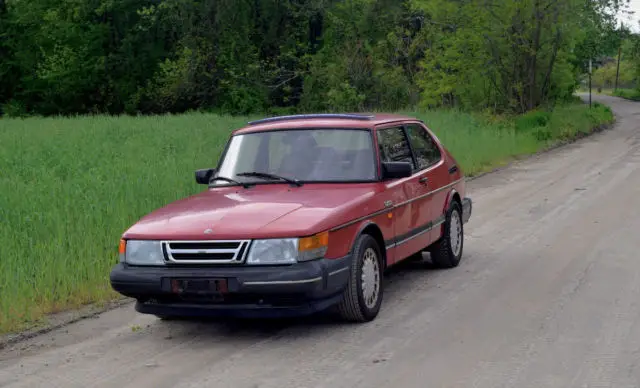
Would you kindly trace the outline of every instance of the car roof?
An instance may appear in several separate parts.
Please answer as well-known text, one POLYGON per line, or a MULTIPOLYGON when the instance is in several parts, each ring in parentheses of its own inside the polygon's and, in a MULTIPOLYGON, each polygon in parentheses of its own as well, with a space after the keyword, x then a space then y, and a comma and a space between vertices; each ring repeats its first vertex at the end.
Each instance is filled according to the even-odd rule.
POLYGON ((233 134, 239 134, 286 129, 340 128, 345 129, 368 129, 377 126, 395 122, 412 121, 421 121, 414 117, 395 114, 381 113, 370 114, 362 113, 339 113, 337 114, 308 114, 271 117, 250 122, 245 126, 234 131, 233 134))

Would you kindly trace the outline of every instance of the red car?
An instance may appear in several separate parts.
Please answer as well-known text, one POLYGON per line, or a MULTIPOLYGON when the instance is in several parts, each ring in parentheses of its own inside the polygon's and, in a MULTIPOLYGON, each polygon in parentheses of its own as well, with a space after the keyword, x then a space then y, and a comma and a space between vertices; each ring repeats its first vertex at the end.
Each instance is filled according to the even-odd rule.
POLYGON ((465 195, 465 176, 456 161, 427 127, 416 118, 385 114, 316 114, 276 117, 255 121, 233 132, 216 168, 195 171, 196 182, 209 186, 206 191, 172 203, 145 216, 124 233, 120 242, 120 261, 111 272, 111 285, 119 293, 137 299, 136 311, 164 318, 195 315, 274 316, 308 314, 335 307, 345 319, 360 322, 372 321, 378 314, 383 297, 383 275, 386 268, 428 250, 435 266, 446 268, 458 266, 463 250, 463 226, 471 216, 472 202, 465 195))

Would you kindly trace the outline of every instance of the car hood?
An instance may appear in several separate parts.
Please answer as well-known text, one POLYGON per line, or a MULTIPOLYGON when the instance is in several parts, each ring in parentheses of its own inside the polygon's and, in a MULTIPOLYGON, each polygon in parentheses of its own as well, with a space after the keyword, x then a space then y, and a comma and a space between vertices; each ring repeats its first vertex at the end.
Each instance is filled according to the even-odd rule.
POLYGON ((370 208, 367 200, 376 194, 380 187, 375 184, 353 184, 329 185, 307 184, 301 187, 291 187, 287 185, 259 185, 246 189, 234 187, 220 188, 213 188, 193 196, 173 202, 143 217, 124 234, 125 239, 172 239, 197 240, 289 237, 310 235, 335 226, 352 218, 379 210, 370 208))

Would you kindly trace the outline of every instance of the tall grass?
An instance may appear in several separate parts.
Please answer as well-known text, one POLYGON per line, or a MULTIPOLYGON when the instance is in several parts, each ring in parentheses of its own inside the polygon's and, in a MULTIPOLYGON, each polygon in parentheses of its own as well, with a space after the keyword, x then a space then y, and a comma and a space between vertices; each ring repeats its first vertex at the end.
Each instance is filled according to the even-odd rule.
MULTIPOLYGON (((21 329, 38 322, 48 313, 114 297, 108 281, 109 271, 117 261, 117 242, 122 232, 144 214, 169 202, 201 190, 194 182, 193 173, 195 169, 214 165, 231 130, 246 123, 247 117, 227 117, 210 114, 194 113, 179 116, 123 117, 36 118, 0 120, 0 333, 21 329)), ((484 171, 515 156, 534 152, 561 138, 589 131, 594 125, 611 120, 610 111, 600 105, 590 112, 584 106, 572 105, 558 108, 542 125, 532 124, 520 129, 512 119, 493 121, 454 111, 436 111, 412 113, 424 120, 453 152, 468 175, 484 171), (551 137, 540 137, 540 131, 550 132, 551 137)))

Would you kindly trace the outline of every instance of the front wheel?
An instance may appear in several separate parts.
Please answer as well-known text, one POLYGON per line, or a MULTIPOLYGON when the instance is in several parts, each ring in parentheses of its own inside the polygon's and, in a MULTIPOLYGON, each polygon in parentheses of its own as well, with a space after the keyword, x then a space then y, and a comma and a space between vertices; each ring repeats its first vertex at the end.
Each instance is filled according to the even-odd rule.
POLYGON ((372 321, 378 314, 381 306, 383 293, 383 271, 382 266, 383 258, 380 247, 376 241, 372 236, 365 234, 359 236, 354 248, 354 256, 351 264, 349 280, 341 301, 338 306, 338 310, 343 319, 354 322, 365 322, 372 321))
POLYGON ((462 255, 463 247, 464 233, 461 212, 461 206, 457 201, 453 201, 447 211, 445 216, 444 231, 443 235, 429 250, 431 254, 431 258, 434 265, 441 268, 452 268, 458 266, 462 255))

